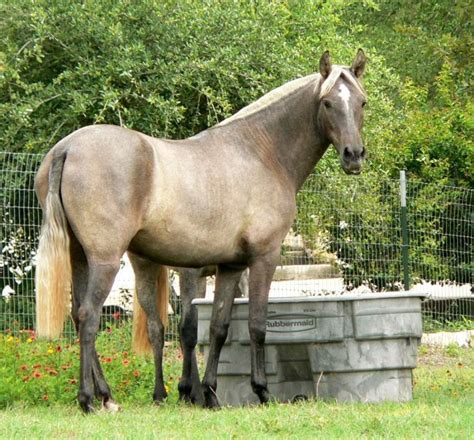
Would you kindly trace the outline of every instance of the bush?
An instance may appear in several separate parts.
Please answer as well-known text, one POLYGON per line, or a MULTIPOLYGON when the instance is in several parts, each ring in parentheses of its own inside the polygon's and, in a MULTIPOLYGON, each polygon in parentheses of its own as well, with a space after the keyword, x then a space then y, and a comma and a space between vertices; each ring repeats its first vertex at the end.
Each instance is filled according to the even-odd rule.
POLYGON ((341 2, 298 2, 290 5, 284 2, 191 2, 157 1, 135 3, 101 0, 90 2, 9 0, 1 4, 0 13, 4 18, 0 25, 0 33, 5 36, 5 45, 0 57, 0 110, 5 117, 0 121, 0 142, 5 149, 13 151, 45 151, 58 140, 78 127, 95 123, 110 123, 127 126, 158 137, 183 138, 196 133, 218 122, 271 89, 292 78, 310 73, 318 68, 319 57, 326 48, 331 48, 336 59, 351 61, 358 44, 347 33, 339 35, 337 25, 344 6, 341 2))

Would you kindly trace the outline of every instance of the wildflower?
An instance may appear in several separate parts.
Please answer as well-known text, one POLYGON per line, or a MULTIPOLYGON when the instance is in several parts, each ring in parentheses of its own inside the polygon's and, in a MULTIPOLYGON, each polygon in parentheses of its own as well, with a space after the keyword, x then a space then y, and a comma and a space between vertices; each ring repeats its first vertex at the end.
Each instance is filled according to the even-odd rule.
POLYGON ((35 364, 34 366, 33 364, 33 369, 37 369, 41 368, 41 364, 35 364))
POLYGON ((169 387, 166 383, 164 386, 166 393, 169 393, 169 387))
POLYGON ((24 364, 20 366, 20 370, 22 371, 26 371, 28 368, 28 366, 24 364))
POLYGON ((128 366, 130 364, 130 360, 128 359, 124 359, 123 358, 122 363, 124 366, 128 366))
POLYGON ((117 311, 113 313, 112 316, 114 319, 119 320, 120 318, 120 311, 117 311))
POLYGON ((33 341, 33 339, 31 338, 29 338, 25 341, 28 343, 32 343, 33 341))
POLYGON ((122 356, 123 358, 127 358, 128 357, 128 353, 129 352, 126 351, 122 352, 122 356))
POLYGON ((103 357, 102 360, 104 363, 110 363, 112 362, 112 358, 110 357, 103 357))
POLYGON ((132 375, 138 378, 140 376, 140 372, 138 370, 134 370, 132 374, 134 374, 132 375))
POLYGON ((39 371, 35 370, 32 375, 35 378, 41 378, 42 376, 42 375, 39 371))
POLYGON ((49 354, 53 354, 54 352, 55 351, 51 348, 48 348, 47 353, 49 354))
POLYGON ((68 383, 72 385, 77 384, 77 379, 73 378, 71 379, 69 379, 68 383))
POLYGON ((62 350, 61 346, 58 345, 56 348, 56 352, 61 352, 62 350))
POLYGON ((14 337, 11 335, 10 334, 7 338, 7 342, 11 342, 14 341, 14 337))
POLYGON ((44 401, 48 401, 49 399, 48 395, 46 394, 42 396, 42 400, 44 401))
POLYGON ((30 376, 26 375, 27 376, 23 376, 22 379, 23 382, 27 382, 30 378, 30 376))
POLYGON ((52 368, 48 370, 48 373, 53 376, 57 376, 58 375, 58 371, 54 369, 52 369, 52 368))
POLYGON ((64 371, 68 370, 71 366, 68 364, 63 364, 62 366, 61 364, 61 369, 64 371))

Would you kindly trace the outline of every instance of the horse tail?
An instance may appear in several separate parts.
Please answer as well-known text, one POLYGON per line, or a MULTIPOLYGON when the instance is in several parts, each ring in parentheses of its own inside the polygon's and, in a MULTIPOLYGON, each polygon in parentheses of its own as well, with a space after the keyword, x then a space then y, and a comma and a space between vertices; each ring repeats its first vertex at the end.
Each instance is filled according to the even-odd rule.
MULTIPOLYGON (((148 336, 147 321, 147 317, 144 311, 138 301, 136 289, 135 288, 133 311, 133 334, 132 338, 134 351, 138 354, 145 354, 153 352, 148 336)), ((164 266, 160 266, 157 279, 156 288, 157 293, 156 298, 157 309, 162 323, 166 327, 168 323, 169 284, 168 277, 168 269, 164 266)))
POLYGON ((63 330, 65 320, 69 310, 72 275, 70 257, 70 240, 68 230, 68 224, 61 201, 60 188, 63 169, 67 151, 63 151, 54 155, 49 172, 48 183, 49 189, 43 207, 43 218, 37 254, 36 277, 36 332, 39 337, 45 337, 51 339, 59 337, 63 330))

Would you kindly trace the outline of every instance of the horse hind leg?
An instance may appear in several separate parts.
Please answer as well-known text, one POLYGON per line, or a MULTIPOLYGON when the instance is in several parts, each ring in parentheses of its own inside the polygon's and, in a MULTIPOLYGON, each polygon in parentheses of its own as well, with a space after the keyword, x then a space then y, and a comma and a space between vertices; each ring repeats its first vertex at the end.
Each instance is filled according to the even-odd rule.
MULTIPOLYGON (((79 335, 79 309, 87 291, 88 275, 89 273, 87 260, 82 248, 73 234, 70 234, 71 238, 71 244, 70 248, 71 252, 72 281, 73 285, 72 294, 72 308, 71 312, 73 320, 77 332, 79 335)), ((92 374, 94 386, 94 393, 97 398, 101 399, 104 408, 112 411, 116 411, 120 408, 113 402, 109 385, 107 383, 100 365, 99 359, 94 346, 92 369, 92 374)))
POLYGON ((197 342, 197 311, 196 306, 192 305, 193 298, 204 298, 206 291, 206 278, 201 269, 179 269, 180 295, 182 305, 182 313, 179 327, 181 348, 183 353, 183 365, 182 376, 178 385, 179 396, 180 400, 192 403, 202 404, 204 400, 201 387, 196 357, 195 349, 197 342))
POLYGON ((160 274, 161 265, 144 258, 138 256, 132 252, 128 252, 129 257, 135 273, 136 285, 136 290, 139 303, 146 315, 148 336, 153 352, 155 364, 155 384, 153 396, 154 402, 158 404, 168 396, 164 385, 162 365, 163 359, 164 335, 164 326, 161 319, 157 304, 157 281, 160 274))
POLYGON ((120 258, 110 261, 89 261, 87 273, 88 278, 87 289, 84 293, 83 286, 84 266, 77 266, 74 286, 80 289, 74 292, 75 304, 73 308, 74 320, 79 329, 80 347, 80 384, 78 396, 79 404, 86 413, 94 410, 92 403, 93 398, 96 394, 101 398, 105 408, 111 410, 118 409, 117 405, 112 401, 109 387, 105 380, 96 351, 95 344, 96 335, 99 328, 101 311, 104 301, 109 293, 120 266, 120 258))

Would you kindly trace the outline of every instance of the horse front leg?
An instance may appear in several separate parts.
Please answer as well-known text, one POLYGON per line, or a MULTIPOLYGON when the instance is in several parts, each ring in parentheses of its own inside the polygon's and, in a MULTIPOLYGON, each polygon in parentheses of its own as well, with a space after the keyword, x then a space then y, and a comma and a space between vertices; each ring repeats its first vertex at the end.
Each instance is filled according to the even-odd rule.
POLYGON ((265 344, 267 313, 268 297, 272 279, 279 257, 279 251, 270 255, 256 259, 250 266, 249 285, 249 317, 248 322, 250 338, 251 360, 251 385, 253 390, 257 395, 261 403, 265 403, 269 401, 270 395, 268 390, 265 369, 265 344))
POLYGON ((200 269, 179 269, 180 295, 182 303, 182 312, 179 329, 180 331, 180 340, 183 357, 183 364, 182 375, 178 387, 180 400, 192 403, 203 404, 203 398, 197 364, 195 349, 197 342, 197 329, 198 319, 196 306, 192 305, 193 298, 204 298, 206 291, 206 277, 200 269))
POLYGON ((216 392, 217 386, 217 371, 219 358, 222 347, 227 337, 228 329, 230 324, 232 307, 236 286, 240 279, 243 269, 238 269, 223 265, 219 265, 217 271, 215 296, 213 306, 210 325, 210 337, 209 354, 205 374, 202 383, 202 388, 204 395, 204 406, 210 408, 216 408, 220 406, 218 400, 216 392))
POLYGON ((107 409, 115 410, 119 407, 112 401, 110 390, 103 375, 97 355, 95 345, 95 339, 99 327, 101 310, 104 302, 112 286, 116 274, 119 268, 119 261, 112 263, 93 263, 89 265, 88 278, 88 286, 86 294, 81 298, 81 302, 77 310, 77 321, 79 329, 80 347, 80 383, 78 397, 79 403, 84 412, 88 413, 94 411, 92 403, 95 392, 101 397, 104 405, 107 409))

